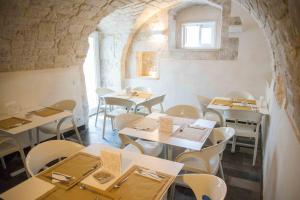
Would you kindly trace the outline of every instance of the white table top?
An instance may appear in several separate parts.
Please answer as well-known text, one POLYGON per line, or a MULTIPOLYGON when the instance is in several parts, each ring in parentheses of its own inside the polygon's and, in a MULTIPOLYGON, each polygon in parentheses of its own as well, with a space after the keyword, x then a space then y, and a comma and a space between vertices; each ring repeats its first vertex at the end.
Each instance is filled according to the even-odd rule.
MULTIPOLYGON (((46 124, 66 117, 72 116, 72 113, 69 111, 64 111, 47 117, 43 117, 32 114, 30 118, 26 118, 26 116, 25 116, 28 112, 36 110, 43 108, 44 107, 39 106, 39 107, 32 108, 27 110, 25 110, 17 114, 13 115, 14 116, 13 117, 17 117, 25 119, 31 121, 31 122, 8 130, 4 130, 0 129, 0 131, 14 135, 27 131, 46 124)), ((12 116, 4 116, 0 118, 3 119, 11 117, 12 117, 12 116)))
MULTIPOLYGON (((216 99, 232 100, 230 99, 232 98, 224 97, 216 97, 210 102, 210 104, 206 107, 209 108, 217 110, 221 110, 225 111, 226 110, 230 110, 231 108, 230 106, 218 105, 212 104, 211 102, 212 102, 216 99)), ((267 107, 266 106, 262 107, 263 106, 258 105, 258 109, 259 113, 260 113, 264 115, 269 115, 269 111, 267 107)))
POLYGON ((136 104, 139 104, 144 102, 150 99, 159 96, 155 94, 154 95, 153 93, 151 97, 147 99, 148 98, 137 97, 139 96, 133 96, 129 94, 126 93, 126 91, 118 91, 120 92, 116 92, 105 95, 105 97, 113 97, 127 99, 132 101, 136 104))
MULTIPOLYGON (((203 123, 202 123, 205 128, 205 126, 211 130, 207 132, 200 131, 199 129, 199 134, 206 134, 203 136, 203 140, 199 141, 194 141, 186 139, 175 137, 171 135, 165 134, 159 132, 158 128, 153 131, 147 131, 139 130, 132 128, 125 128, 119 131, 119 134, 123 134, 126 135, 143 139, 149 140, 166 144, 181 147, 190 149, 195 150, 201 150, 201 149, 216 123, 217 122, 202 119, 203 123)), ((154 119, 159 119, 159 117, 163 116, 167 116, 166 114, 158 113, 153 113, 147 116, 148 117, 154 119)), ((177 117, 172 117, 174 120, 174 124, 176 124, 176 121, 189 121, 190 119, 181 118, 177 117)))
MULTIPOLYGON (((177 176, 182 168, 183 168, 183 164, 150 156, 140 154, 116 148, 108 145, 100 144, 93 144, 80 151, 87 153, 97 156, 99 156, 102 149, 117 151, 121 152, 122 162, 122 172, 124 172, 128 169, 133 165, 137 165, 168 174, 173 176, 177 176)), ((8 200, 12 199, 13 200, 17 199, 28 200, 36 199, 38 197, 54 188, 54 185, 40 179, 32 177, 7 191, 1 194, 0 197, 8 200)), ((97 186, 97 182, 91 179, 91 175, 83 180, 82 179, 82 183, 97 186)))

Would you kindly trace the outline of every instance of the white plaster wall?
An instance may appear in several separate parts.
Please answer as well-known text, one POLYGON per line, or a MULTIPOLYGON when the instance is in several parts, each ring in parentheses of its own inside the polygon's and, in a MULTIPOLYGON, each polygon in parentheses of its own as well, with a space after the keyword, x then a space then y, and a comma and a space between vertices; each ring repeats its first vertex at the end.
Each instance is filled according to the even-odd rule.
POLYGON ((292 127, 285 111, 281 109, 278 105, 275 100, 274 94, 272 94, 273 100, 270 106, 270 124, 269 131, 266 137, 266 144, 264 153, 263 168, 263 196, 265 200, 280 200, 284 199, 293 200, 299 199, 300 177, 300 172, 299 168, 300 164, 300 145, 293 131, 292 127))
POLYGON ((261 30, 251 16, 247 13, 237 4, 232 1, 232 11, 231 16, 240 16, 243 24, 243 32, 235 35, 239 37, 239 55, 237 60, 228 61, 210 60, 183 60, 168 58, 170 59, 160 59, 159 63, 160 75, 160 80, 151 80, 139 79, 135 77, 136 70, 135 61, 136 58, 134 53, 137 51, 150 50, 156 50, 162 47, 166 46, 167 40, 165 40, 161 43, 154 44, 153 41, 141 40, 132 44, 133 53, 129 55, 130 60, 127 66, 127 84, 133 86, 146 86, 151 87, 154 92, 162 92, 167 94, 165 103, 167 107, 177 104, 190 104, 197 105, 196 95, 204 95, 209 97, 222 96, 232 90, 246 90, 258 97, 264 95, 265 81, 270 81, 272 74, 271 63, 271 57, 268 44, 261 30))
MULTIPOLYGON (((24 71, 14 72, 0 73, 0 114, 4 115, 6 111, 5 104, 8 102, 15 101, 23 109, 30 109, 30 108, 38 105, 45 106, 49 105, 61 100, 68 99, 73 99, 78 103, 75 112, 75 118, 78 126, 83 125, 87 119, 86 118, 86 112, 84 112, 86 102, 85 98, 83 77, 82 69, 78 67, 72 67, 70 68, 48 69, 44 70, 24 71)), ((27 134, 24 134, 23 138, 24 145, 28 146, 27 134)))

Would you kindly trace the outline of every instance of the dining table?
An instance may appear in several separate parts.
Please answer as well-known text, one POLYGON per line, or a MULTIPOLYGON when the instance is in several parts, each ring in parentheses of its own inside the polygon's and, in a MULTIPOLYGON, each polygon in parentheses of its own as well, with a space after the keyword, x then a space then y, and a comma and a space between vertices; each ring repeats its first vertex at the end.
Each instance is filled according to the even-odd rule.
POLYGON ((159 200, 163 198, 179 173, 183 167, 183 164, 159 158, 128 151, 105 144, 91 144, 78 152, 48 168, 35 176, 30 178, 16 186, 1 194, 0 197, 5 200, 11 200, 20 199, 25 200, 40 199, 66 199, 109 200, 116 199, 131 200, 140 199, 159 200), (102 151, 120 154, 120 173, 104 183, 95 178, 97 174, 104 172, 105 166, 109 166, 109 160, 103 158, 102 151), (45 175, 52 173, 52 177, 55 170, 63 170, 64 165, 66 167, 65 172, 75 180, 71 185, 64 182, 57 182, 45 175), (78 170, 83 169, 90 162, 97 162, 98 167, 89 169, 79 173, 78 170))
POLYGON ((154 112, 139 120, 135 122, 120 130, 119 134, 127 135, 128 136, 142 139, 161 143, 165 145, 165 153, 167 159, 172 160, 172 147, 175 146, 197 151, 201 150, 207 139, 213 130, 216 124, 216 121, 214 121, 203 119, 193 119, 181 117, 171 116, 164 113, 158 113, 154 112), (159 130, 159 119, 162 117, 167 117, 172 119, 173 123, 173 131, 171 134, 167 134, 159 130))

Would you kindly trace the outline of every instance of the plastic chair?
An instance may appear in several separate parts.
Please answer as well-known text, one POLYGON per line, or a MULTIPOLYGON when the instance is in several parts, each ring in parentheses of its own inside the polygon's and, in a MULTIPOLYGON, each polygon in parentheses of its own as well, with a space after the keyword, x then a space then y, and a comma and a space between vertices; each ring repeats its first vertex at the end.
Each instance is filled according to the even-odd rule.
POLYGON ((252 111, 236 110, 229 110, 225 112, 225 116, 229 118, 231 120, 227 122, 227 126, 234 128, 236 132, 234 138, 233 136, 232 148, 231 152, 235 152, 236 140, 236 138, 241 136, 242 137, 254 138, 255 142, 254 146, 250 144, 246 144, 240 143, 238 144, 249 147, 254 147, 253 162, 253 166, 255 165, 257 153, 258 144, 259 136, 259 128, 261 123, 262 115, 258 113, 252 111))
POLYGON ((254 95, 253 95, 250 93, 246 91, 233 91, 229 92, 226 96, 226 97, 235 98, 240 98, 251 99, 255 99, 254 95))
MULTIPOLYGON (((203 200, 203 197, 206 196, 210 198, 212 200, 224 200, 226 196, 227 191, 227 187, 225 181, 216 176, 205 174, 185 174, 183 175, 177 176, 176 181, 184 184, 190 187, 195 195, 197 200, 203 200)), ((176 184, 174 184, 171 190, 172 199, 174 199, 175 185, 176 184)))
POLYGON ((104 117, 102 133, 102 138, 105 139, 106 117, 110 118, 111 120, 112 129, 114 130, 114 122, 113 122, 115 117, 125 113, 128 113, 131 109, 135 103, 133 101, 121 98, 113 97, 104 97, 105 105, 104 113, 104 117), (114 107, 118 106, 117 107, 117 108, 114 107))
MULTIPOLYGON (((129 137, 125 135, 121 134, 119 134, 122 144, 121 143, 121 148, 128 151, 140 153, 156 157, 158 157, 161 153, 163 149, 163 144, 156 142, 143 140, 141 139, 133 140, 129 137)), ((143 116, 135 114, 127 113, 129 114, 124 114, 120 115, 115 118, 115 125, 116 129, 120 130, 124 128, 129 124, 135 121, 143 118, 143 116)))
POLYGON ((30 150, 26 158, 26 168, 29 173, 31 176, 35 176, 41 170, 46 167, 47 164, 57 159, 68 157, 84 148, 84 146, 80 145, 80 144, 69 141, 59 140, 51 140, 39 144, 30 150))
POLYGON ((187 118, 196 119, 200 118, 199 110, 195 107, 190 105, 176 105, 176 106, 169 108, 166 112, 167 114, 171 116, 187 118))
POLYGON ((162 96, 158 96, 150 99, 146 101, 136 105, 135 109, 135 113, 136 113, 140 114, 145 115, 149 114, 153 112, 153 107, 157 105, 161 106, 160 107, 160 108, 159 112, 163 113, 164 111, 163 104, 164 98, 165 100, 165 95, 160 95, 162 96), (146 112, 139 112, 139 111, 142 107, 146 108, 146 112))
MULTIPOLYGON (((0 136, 0 153, 1 163, 3 167, 3 169, 6 169, 6 164, 4 158, 4 156, 6 156, 17 151, 20 153, 21 159, 25 168, 25 155, 23 149, 19 143, 18 141, 11 137, 5 136, 0 136)), ((29 175, 27 171, 26 172, 26 173, 29 178, 29 175)))
MULTIPOLYGON (((57 121, 41 126, 37 128, 37 143, 40 143, 39 136, 39 131, 41 131, 46 134, 53 134, 57 136, 57 140, 59 140, 61 135, 64 140, 64 136, 63 133, 74 129, 78 139, 81 144, 83 144, 80 134, 75 123, 75 121, 73 115, 72 116, 63 118, 57 121)), ((56 103, 50 106, 50 107, 55 108, 61 110, 65 110, 69 111, 73 113, 74 110, 76 106, 76 102, 73 100, 64 100, 56 103)))
MULTIPOLYGON (((114 91, 108 88, 107 88, 99 87, 101 88, 98 88, 97 87, 96 92, 98 96, 98 104, 96 116, 95 123, 95 127, 97 124, 98 116, 99 114, 101 105, 105 106, 104 105, 104 101, 103 97, 108 94, 113 93, 114 91)), ((103 110, 104 112, 104 109, 103 110)))
POLYGON ((180 154, 176 157, 175 161, 178 162, 184 163, 183 170, 189 171, 195 173, 199 173, 216 174, 220 170, 221 177, 224 179, 224 177, 221 160, 222 160, 222 154, 225 149, 228 142, 235 134, 235 129, 228 127, 222 127, 220 128, 215 128, 212 133, 210 137, 211 141, 212 141, 213 145, 203 149, 199 151, 192 151, 184 152, 180 154))

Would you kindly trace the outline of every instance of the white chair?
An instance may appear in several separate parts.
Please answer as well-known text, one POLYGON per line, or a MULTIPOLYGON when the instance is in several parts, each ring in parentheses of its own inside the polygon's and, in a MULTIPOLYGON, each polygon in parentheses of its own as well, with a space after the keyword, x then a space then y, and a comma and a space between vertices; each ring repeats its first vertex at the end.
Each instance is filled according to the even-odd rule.
MULTIPOLYGON (((121 148, 128 151, 140 153, 156 157, 158 157, 161 153, 163 149, 163 144, 156 142, 143 140, 141 139, 133 140, 127 136, 122 134, 119 134, 122 144, 121 143, 121 148)), ((127 113, 129 114, 124 114, 120 115, 115 118, 115 125, 116 129, 120 130, 124 128, 129 124, 135 121, 143 118, 143 116, 135 114, 127 113)))
POLYGON ((251 99, 255 99, 254 95, 253 95, 250 93, 246 91, 233 91, 229 92, 227 95, 226 93, 226 97, 235 98, 240 98, 251 99))
POLYGON ((216 175, 219 170, 221 175, 224 180, 224 177, 221 160, 222 158, 222 154, 225 149, 228 142, 233 136, 235 133, 235 129, 228 127, 222 127, 220 128, 215 128, 211 134, 210 138, 213 144, 213 145, 203 149, 199 151, 187 151, 180 154, 176 157, 175 161, 178 162, 184 163, 183 170, 189 171, 195 173, 203 173, 216 175))
POLYGON ((151 92, 151 88, 147 87, 143 87, 139 86, 140 87, 136 87, 132 88, 132 91, 143 92, 151 92))
POLYGON ((257 153, 258 144, 259 136, 259 130, 261 122, 262 114, 251 111, 237 110, 228 110, 227 112, 226 110, 226 115, 230 120, 231 121, 227 121, 227 126, 234 128, 236 132, 234 138, 233 136, 232 148, 232 152, 235 152, 236 140, 237 137, 243 137, 254 138, 255 140, 254 145, 249 144, 237 143, 240 145, 250 147, 254 147, 253 162, 253 166, 255 165, 257 153))
MULTIPOLYGON (((100 110, 101 106, 105 106, 103 97, 108 94, 113 93, 114 91, 108 88, 100 87, 101 88, 97 88, 96 91, 98 98, 98 104, 96 116, 95 123, 95 127, 97 124, 98 117, 100 110)), ((104 107, 103 110, 104 112, 104 107)))
POLYGON ((114 130, 114 118, 119 115, 129 112, 135 103, 133 101, 121 98, 113 97, 104 97, 105 105, 104 113, 104 117, 102 133, 102 138, 105 139, 105 138, 106 118, 110 118, 111 120, 112 129, 114 130))
POLYGON ((165 95, 161 95, 156 97, 155 97, 148 100, 144 102, 140 103, 135 106, 135 113, 142 114, 142 115, 146 115, 152 113, 154 111, 153 108, 154 106, 158 105, 160 106, 160 110, 158 112, 164 113, 163 102, 165 98, 165 95), (141 112, 141 108, 145 108, 147 110, 143 112, 141 112))
MULTIPOLYGON (((53 134, 57 136, 57 140, 59 140, 61 135, 63 139, 65 139, 63 133, 73 130, 75 130, 76 135, 80 143, 83 144, 80 134, 75 123, 75 121, 73 115, 72 116, 63 118, 52 123, 51 123, 38 127, 37 132, 37 143, 39 143, 40 142, 39 137, 39 131, 41 131, 46 134, 53 134)), ((55 108, 61 110, 65 110, 69 111, 73 113, 74 110, 76 106, 76 102, 73 100, 64 100, 56 103, 50 106, 50 107, 55 108)))
POLYGON ((202 110, 202 115, 204 119, 215 121, 217 122, 216 126, 218 127, 222 127, 225 126, 225 122, 224 117, 222 113, 214 109, 207 108, 209 104, 211 101, 211 99, 207 98, 208 97, 198 95, 197 98, 200 106, 201 112, 202 110))
MULTIPOLYGON (((204 195, 208 197, 212 200, 224 200, 227 192, 227 187, 225 182, 221 179, 220 178, 213 175, 203 174, 185 174, 183 175, 177 176, 176 181, 184 184, 190 187, 195 195, 197 200, 203 200, 204 195)), ((172 200, 174 199, 175 185, 176 184, 174 184, 171 190, 172 200)))
POLYGON ((85 147, 81 145, 80 144, 69 141, 61 140, 51 140, 39 144, 30 150, 26 158, 26 168, 30 175, 34 176, 40 172, 41 170, 45 168, 47 164, 54 160, 67 157, 79 151, 85 147))
MULTIPOLYGON (((6 169, 6 164, 4 158, 4 156, 6 156, 10 154, 18 151, 20 153, 21 159, 25 168, 25 155, 23 149, 19 143, 18 141, 11 137, 7 136, 2 136, 1 134, 0 139, 0 153, 1 163, 3 167, 3 169, 6 169)), ((29 176, 29 175, 27 171, 26 171, 28 178, 29 176)))
POLYGON ((170 108, 166 111, 167 114, 171 116, 187 118, 196 119, 200 118, 199 110, 195 107, 190 105, 177 105, 170 108))

